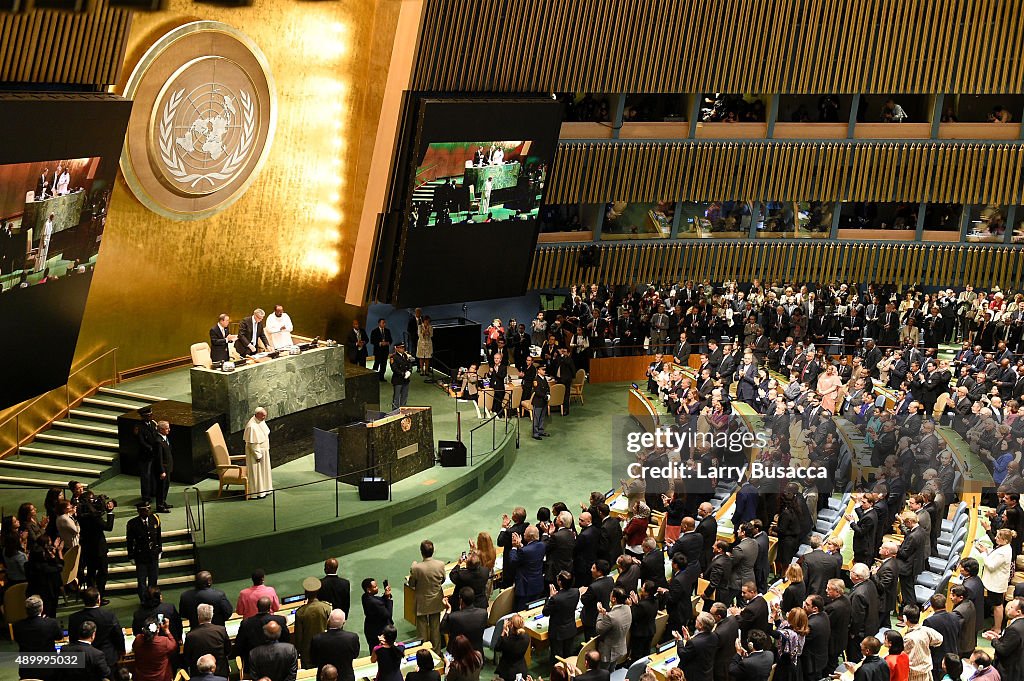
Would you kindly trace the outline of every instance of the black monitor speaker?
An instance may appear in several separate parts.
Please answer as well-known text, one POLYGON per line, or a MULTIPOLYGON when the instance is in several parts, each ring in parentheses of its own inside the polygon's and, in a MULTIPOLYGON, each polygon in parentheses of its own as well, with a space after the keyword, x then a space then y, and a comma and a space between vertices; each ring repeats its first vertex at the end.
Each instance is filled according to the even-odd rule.
POLYGON ((467 465, 467 452, 465 444, 459 441, 450 441, 440 440, 438 443, 438 449, 441 465, 443 467, 463 467, 467 465))
POLYGON ((390 495, 388 481, 383 478, 365 477, 359 480, 358 488, 360 500, 366 501, 369 500, 388 500, 390 495))

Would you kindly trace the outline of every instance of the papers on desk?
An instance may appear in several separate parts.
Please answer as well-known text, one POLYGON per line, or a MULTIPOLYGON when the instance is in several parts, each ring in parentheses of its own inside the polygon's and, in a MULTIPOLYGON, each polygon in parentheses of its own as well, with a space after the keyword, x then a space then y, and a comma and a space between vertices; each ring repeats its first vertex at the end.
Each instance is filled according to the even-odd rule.
POLYGON ((628 511, 628 498, 624 495, 621 494, 615 498, 610 505, 610 510, 613 511, 624 512, 628 511))

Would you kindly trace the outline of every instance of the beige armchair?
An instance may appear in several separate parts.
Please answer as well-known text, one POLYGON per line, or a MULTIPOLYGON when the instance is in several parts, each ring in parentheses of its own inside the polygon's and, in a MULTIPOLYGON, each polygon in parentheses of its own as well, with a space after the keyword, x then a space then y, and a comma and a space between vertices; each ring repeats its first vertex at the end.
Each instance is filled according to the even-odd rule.
POLYGON ((246 496, 248 496, 248 484, 247 467, 243 464, 236 464, 231 462, 240 460, 244 462, 245 455, 232 456, 230 455, 219 423, 216 423, 207 430, 207 435, 212 451, 219 483, 218 492, 218 497, 222 496, 223 488, 231 486, 243 486, 246 496))
POLYGON ((209 369, 212 367, 211 350, 210 345, 204 341, 199 343, 195 343, 190 346, 190 353, 193 366, 202 367, 209 369))
POLYGON ((14 641, 13 629, 13 625, 17 622, 27 617, 25 605, 27 586, 26 581, 9 587, 5 592, 3 601, 4 607, 4 618, 8 625, 9 629, 10 639, 14 641))

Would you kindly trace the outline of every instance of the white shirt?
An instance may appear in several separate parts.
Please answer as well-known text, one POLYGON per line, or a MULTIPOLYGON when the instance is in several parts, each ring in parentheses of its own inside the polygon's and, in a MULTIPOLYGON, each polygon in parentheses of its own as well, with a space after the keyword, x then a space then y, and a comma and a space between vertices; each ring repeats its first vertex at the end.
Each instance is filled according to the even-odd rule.
POLYGON ((275 349, 279 349, 291 346, 294 344, 291 334, 293 330, 293 324, 288 313, 283 312, 279 318, 276 313, 269 315, 266 319, 266 331, 272 344, 275 349))

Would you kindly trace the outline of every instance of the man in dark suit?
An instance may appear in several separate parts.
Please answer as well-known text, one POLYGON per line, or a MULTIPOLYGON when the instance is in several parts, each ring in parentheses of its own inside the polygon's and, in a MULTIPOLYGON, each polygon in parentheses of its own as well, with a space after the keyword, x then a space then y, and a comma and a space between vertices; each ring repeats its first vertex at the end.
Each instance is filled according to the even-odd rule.
POLYGON ((754 568, 758 557, 759 549, 757 542, 748 535, 754 531, 749 523, 744 523, 739 529, 740 541, 732 547, 731 556, 733 561, 732 570, 732 587, 733 591, 741 590, 743 584, 749 581, 756 583, 754 568))
POLYGON ((254 679, 266 677, 273 681, 289 681, 296 678, 298 667, 298 651, 291 643, 280 642, 282 628, 277 622, 271 621, 264 625, 263 633, 267 642, 254 648, 249 654, 249 664, 246 670, 247 675, 254 679))
POLYGON ((63 681, 99 681, 112 678, 111 668, 104 653, 93 646, 96 635, 96 623, 90 620, 81 622, 79 630, 69 630, 78 634, 70 633, 72 642, 64 646, 61 651, 63 654, 77 653, 84 658, 84 668, 60 671, 58 676, 51 678, 59 678, 63 681))
POLYGON ((954 606, 952 611, 960 620, 959 655, 967 658, 977 645, 976 632, 976 615, 973 603, 969 600, 967 591, 963 585, 955 585, 950 588, 950 600, 954 606))
POLYGON ((853 585, 849 595, 851 608, 849 630, 849 638, 846 644, 847 659, 854 662, 860 659, 861 651, 860 644, 866 636, 873 636, 878 630, 879 596, 876 585, 871 579, 870 569, 864 563, 855 563, 850 569, 850 578, 853 585))
POLYGON ((610 509, 606 503, 598 504, 598 509, 602 517, 601 524, 603 558, 609 562, 609 564, 614 564, 623 552, 623 538, 621 520, 611 515, 610 509))
POLYGON ((578 518, 580 529, 573 547, 573 553, 572 562, 574 574, 574 582, 576 586, 588 586, 591 581, 591 574, 588 566, 593 565, 599 556, 601 540, 601 529, 593 524, 593 518, 589 512, 583 511, 578 518))
POLYGON ((899 571, 900 593, 903 604, 911 604, 916 603, 914 586, 917 575, 921 574, 927 566, 927 559, 929 554, 930 540, 927 531, 918 525, 918 517, 916 513, 908 510, 901 513, 901 520, 904 527, 904 539, 898 550, 896 555, 899 571))
POLYGON ((736 654, 731 661, 729 668, 729 676, 735 681, 767 681, 774 664, 774 657, 770 649, 770 640, 767 635, 758 630, 751 632, 748 640, 749 646, 753 648, 752 652, 743 651, 736 654))
POLYGON ((228 328, 230 324, 230 316, 226 314, 219 315, 218 322, 209 331, 211 351, 211 360, 214 362, 222 362, 230 359, 229 344, 237 341, 237 335, 229 333, 228 328))
POLYGON ((197 606, 202 603, 207 603, 213 606, 213 612, 212 623, 223 626, 232 613, 233 608, 223 591, 213 588, 213 578, 211 572, 203 570, 196 574, 193 588, 183 592, 179 600, 178 610, 182 618, 189 620, 190 625, 197 625, 197 606))
MULTIPOLYGON (((574 550, 576 539, 572 529, 572 516, 568 511, 564 511, 555 518, 556 529, 544 540, 545 547, 545 566, 544 575, 547 583, 554 583, 555 577, 560 571, 565 570, 573 571, 574 566, 573 562, 574 550)), ((584 567, 589 571, 589 565, 584 567)))
MULTIPOLYGON (((18 652, 23 654, 30 653, 52 653, 56 652, 55 643, 63 638, 63 632, 58 620, 44 615, 42 599, 34 595, 27 598, 25 602, 27 617, 14 623, 13 628, 13 637, 18 646, 18 652)), ((46 681, 55 676, 53 670, 47 670, 32 668, 22 665, 20 669, 20 678, 37 678, 46 681)))
POLYGON ((610 596, 614 586, 614 580, 609 576, 610 566, 606 561, 598 560, 592 566, 592 581, 586 592, 581 595, 582 610, 580 617, 583 627, 584 637, 587 641, 596 635, 596 623, 598 615, 598 603, 602 604, 606 610, 610 608, 610 596))
POLYGON ((808 542, 813 549, 802 556, 799 561, 803 564, 805 582, 808 594, 816 594, 824 597, 828 581, 839 576, 840 567, 833 556, 824 552, 821 547, 822 539, 820 535, 814 533, 808 542))
MULTIPOLYGON (((865 493, 859 501, 854 513, 847 514, 846 518, 853 533, 853 559, 855 563, 871 564, 876 553, 875 543, 876 533, 878 526, 878 514, 874 508, 871 495, 865 493)), ((860 642, 858 638, 857 644, 859 649, 860 642)))
POLYGON ((362 328, 358 319, 353 319, 352 324, 352 328, 348 333, 345 343, 346 353, 347 358, 350 363, 365 367, 366 361, 368 355, 367 346, 369 343, 369 338, 364 328, 362 328))
POLYGON ((658 612, 657 587, 653 581, 648 580, 643 583, 635 594, 630 594, 627 601, 631 609, 631 617, 629 651, 628 659, 633 662, 646 656, 650 653, 656 627, 656 621, 658 612))
POLYGON ((195 664, 198 673, 191 675, 191 681, 228 681, 227 677, 215 674, 216 665, 216 661, 213 655, 202 655, 195 664))
POLYGON ((962 586, 966 591, 966 599, 973 604, 975 615, 975 636, 979 635, 984 628, 985 610, 984 604, 985 596, 985 589, 979 576, 980 570, 980 563, 974 558, 961 559, 959 566, 959 572, 963 579, 962 586))
POLYGON ((338 576, 339 563, 336 558, 331 557, 326 560, 324 564, 325 575, 320 578, 321 586, 319 593, 319 599, 330 604, 333 608, 342 610, 347 616, 350 611, 350 581, 338 576))
POLYGON ((226 678, 229 673, 228 661, 231 655, 231 641, 224 626, 212 624, 213 606, 204 603, 197 606, 198 626, 193 626, 186 636, 183 648, 184 663, 187 667, 189 674, 194 676, 197 672, 196 662, 201 657, 208 654, 213 656, 216 661, 215 673, 226 678))
POLYGON ((249 653, 255 648, 266 642, 263 632, 264 625, 270 622, 276 622, 281 629, 280 641, 285 642, 290 642, 290 635, 285 617, 271 613, 272 602, 269 597, 264 596, 257 600, 257 614, 243 620, 240 625, 238 633, 235 639, 235 653, 242 659, 244 669, 248 664, 249 653))
POLYGON ((508 514, 502 514, 502 528, 496 539, 496 545, 503 549, 502 586, 509 587, 515 585, 515 566, 510 563, 509 556, 512 546, 512 536, 516 534, 522 537, 529 524, 526 520, 526 510, 522 507, 515 507, 510 518, 508 514))
POLYGON ((649 580, 654 582, 658 588, 667 587, 667 581, 665 573, 665 566, 664 555, 655 538, 651 537, 647 537, 642 544, 643 557, 640 560, 640 580, 645 581, 649 580))
MULTIPOLYGON (((515 606, 518 611, 524 609, 526 604, 542 596, 544 588, 544 575, 543 571, 546 546, 540 539, 539 530, 535 525, 526 528, 524 535, 512 534, 512 549, 509 555, 508 564, 514 566, 516 570, 515 592, 515 606)), ((607 573, 607 563, 605 567, 607 573)))
POLYGON ((695 531, 696 524, 692 517, 684 517, 681 522, 681 535, 672 545, 668 552, 670 558, 678 554, 684 555, 686 562, 686 570, 690 573, 686 579, 695 586, 697 581, 697 577, 701 572, 701 562, 703 554, 703 537, 695 531))
POLYGON ((840 658, 845 652, 849 638, 850 625, 852 610, 851 602, 845 592, 845 585, 842 579, 836 578, 828 580, 826 590, 826 601, 824 612, 829 621, 831 635, 829 639, 828 654, 825 670, 833 670, 838 666, 840 658))
POLYGON ((805 600, 803 606, 808 615, 808 622, 809 632, 805 640, 804 650, 800 660, 804 675, 805 681, 818 681, 827 674, 826 666, 828 662, 829 644, 831 634, 829 618, 824 614, 824 599, 818 595, 810 595, 805 600))
POLYGON ((445 612, 442 616, 440 626, 441 633, 448 636, 448 644, 449 650, 458 635, 464 635, 478 652, 483 652, 483 633, 487 626, 488 615, 486 609, 475 606, 475 595, 472 589, 464 586, 458 593, 461 609, 453 610, 448 597, 444 597, 445 612))
POLYGON ((574 681, 609 681, 610 677, 610 672, 602 663, 600 651, 593 650, 588 652, 585 658, 586 671, 574 677, 574 681))
POLYGON ((377 327, 372 330, 370 337, 370 341, 374 347, 374 359, 373 370, 377 372, 381 382, 385 382, 385 374, 387 366, 387 362, 393 340, 391 332, 387 327, 385 319, 379 318, 377 327))
POLYGON ((551 640, 551 656, 552 664, 557 662, 556 657, 569 657, 572 653, 577 633, 576 618, 576 607, 580 600, 580 590, 572 586, 572 576, 570 572, 564 570, 556 578, 557 589, 555 584, 550 586, 550 595, 543 607, 543 614, 549 618, 549 636, 551 640))
POLYGON ((769 537, 768 533, 764 531, 761 519, 755 518, 749 522, 752 533, 752 537, 757 545, 757 558, 754 565, 754 579, 758 586, 759 592, 767 592, 768 587, 769 565, 769 537))
POLYGON ((881 547, 879 553, 882 562, 874 568, 872 579, 879 595, 880 605, 878 627, 888 627, 895 608, 899 570, 898 562, 896 556, 898 549, 897 545, 891 542, 886 542, 881 547))
POLYGON ((324 665, 330 664, 338 670, 338 681, 355 681, 353 666, 353 662, 359 655, 360 643, 357 635, 343 630, 346 620, 346 613, 341 609, 337 607, 330 614, 327 624, 327 631, 314 636, 310 645, 310 655, 313 667, 317 669, 317 681, 323 681, 321 676, 324 665))
POLYGON ((994 652, 994 664, 1002 679, 1010 681, 1020 681, 1024 667, 1024 621, 1021 617, 1024 604, 1020 599, 1012 599, 1005 607, 1005 613, 1008 623, 1001 635, 991 634, 986 633, 985 638, 991 639, 994 652))
POLYGON ((364 617, 364 635, 370 650, 379 643, 379 637, 387 625, 393 624, 393 602, 390 585, 386 585, 383 595, 378 595, 379 589, 376 580, 372 578, 365 578, 361 584, 362 592, 361 600, 364 617))
POLYGON ((747 581, 741 586, 740 598, 743 605, 742 609, 737 607, 729 610, 730 615, 737 615, 744 644, 747 642, 750 631, 759 630, 770 636, 772 631, 769 622, 769 606, 764 597, 757 592, 756 584, 752 581, 747 581))
POLYGON ((697 513, 699 521, 696 527, 696 532, 701 535, 703 542, 703 550, 701 558, 701 569, 705 571, 712 559, 713 547, 717 540, 718 528, 718 523, 714 513, 714 508, 709 502, 704 502, 699 505, 697 513))
POLYGON ((710 613, 702 613, 697 617, 696 626, 696 633, 691 637, 685 629, 681 633, 674 631, 673 634, 677 636, 677 653, 679 660, 678 666, 683 672, 685 679, 710 679, 713 675, 715 658, 718 645, 718 637, 712 632, 716 621, 710 613))
POLYGON ((959 656, 960 640, 962 621, 959 616, 946 610, 946 598, 943 594, 937 593, 930 598, 930 604, 934 613, 923 621, 923 625, 935 630, 942 636, 943 642, 940 646, 931 648, 932 664, 932 673, 934 681, 940 681, 944 673, 942 669, 942 660, 945 654, 952 653, 959 656))
MULTIPOLYGON (((490 577, 490 571, 482 565, 478 554, 474 551, 467 556, 464 562, 460 560, 459 564, 449 572, 449 578, 454 587, 453 593, 458 594, 462 588, 467 587, 471 589, 475 595, 474 605, 479 608, 487 608, 488 602, 487 588, 490 577)), ((456 600, 452 607, 459 607, 461 603, 456 600)))
POLYGON ((156 498, 157 511, 163 513, 170 512, 172 507, 167 501, 167 496, 173 471, 173 455, 169 441, 170 427, 168 421, 158 421, 157 426, 156 455, 154 459, 152 471, 154 480, 153 485, 156 498))
POLYGON ((183 637, 183 629, 181 617, 173 604, 162 602, 162 590, 158 585, 147 589, 146 595, 141 606, 133 613, 132 622, 132 634, 138 636, 142 634, 146 620, 151 617, 157 618, 161 615, 170 622, 170 629, 173 636, 180 641, 183 637))
POLYGON ((711 611, 712 604, 716 601, 727 604, 734 602, 736 594, 732 589, 732 559, 728 554, 729 547, 727 542, 720 540, 715 543, 713 550, 713 556, 710 563, 704 572, 704 578, 709 583, 702 594, 704 611, 711 611))
POLYGON ((135 435, 138 446, 138 461, 140 484, 140 494, 142 502, 149 502, 153 495, 153 463, 157 453, 157 442, 158 436, 155 422, 152 418, 153 411, 151 406, 142 406, 138 411, 140 423, 135 429, 135 435))
POLYGON ((100 607, 100 596, 97 589, 91 587, 83 593, 83 601, 84 609, 72 614, 68 620, 68 628, 70 632, 81 631, 83 623, 90 622, 95 624, 95 639, 92 643, 96 649, 102 651, 108 664, 111 668, 116 664, 125 651, 124 635, 117 617, 113 612, 105 610, 100 607))
POLYGON ((684 627, 689 626, 693 619, 692 596, 699 572, 689 570, 686 558, 681 552, 672 557, 672 576, 668 583, 668 588, 658 589, 664 600, 664 608, 669 614, 666 633, 680 630, 684 627))
MULTIPOLYGON (((859 659, 863 658, 863 663, 854 670, 854 681, 888 681, 890 677, 890 672, 887 662, 878 656, 881 646, 880 642, 875 636, 868 636, 859 641, 856 658, 859 659)), ((852 669, 854 663, 849 660, 846 664, 848 669, 852 669)))
POLYGON ((708 611, 714 618, 716 623, 713 632, 717 639, 717 646, 714 661, 713 675, 715 681, 728 681, 730 664, 736 654, 735 642, 739 634, 739 623, 737 617, 728 615, 728 607, 723 602, 716 602, 711 605, 708 611))
POLYGON ((272 347, 266 336, 264 323, 265 311, 257 308, 251 317, 245 318, 240 321, 237 337, 234 344, 237 352, 242 358, 257 353, 260 341, 266 350, 271 350, 272 347))

